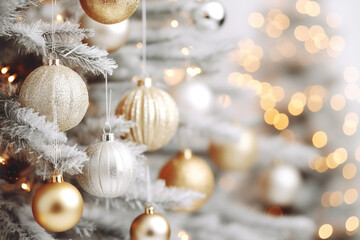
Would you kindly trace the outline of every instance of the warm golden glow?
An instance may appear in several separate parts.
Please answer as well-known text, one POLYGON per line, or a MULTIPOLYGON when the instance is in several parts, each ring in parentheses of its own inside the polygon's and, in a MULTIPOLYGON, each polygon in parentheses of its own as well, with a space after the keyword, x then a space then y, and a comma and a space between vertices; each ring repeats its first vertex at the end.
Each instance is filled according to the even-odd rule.
POLYGON ((329 27, 336 28, 340 27, 340 26, 342 22, 341 16, 336 13, 329 13, 326 18, 326 21, 329 27))
POLYGON ((269 36, 269 37, 273 38, 277 38, 281 36, 283 32, 284 31, 278 28, 271 22, 267 24, 266 28, 266 32, 269 36))
POLYGON ((288 110, 291 115, 296 116, 300 115, 303 111, 304 110, 304 106, 301 100, 297 99, 293 99, 289 102, 288 106, 288 110))
POLYGON ((248 22, 251 27, 258 28, 262 27, 264 23, 264 19, 263 15, 257 12, 253 12, 249 15, 248 20, 248 22))
POLYGON ((178 21, 176 20, 172 20, 170 24, 172 28, 177 28, 179 25, 178 21))
POLYGON ((341 192, 337 191, 338 192, 333 192, 330 196, 329 201, 331 206, 333 207, 337 207, 341 205, 343 201, 343 194, 341 192))
POLYGON ((263 110, 266 110, 274 108, 276 104, 276 101, 273 95, 271 94, 267 94, 263 96, 262 96, 260 101, 260 105, 263 110))
POLYGON ((345 47, 345 41, 343 37, 341 36, 333 36, 332 38, 331 36, 330 43, 330 48, 333 50, 337 52, 341 52, 345 47))
POLYGON ((348 218, 345 225, 346 225, 346 230, 350 232, 352 232, 358 229, 359 225, 359 221, 358 217, 354 216, 353 216, 349 218, 348 218))
POLYGON ((348 155, 347 150, 344 148, 338 148, 334 151, 333 156, 333 158, 335 162, 335 163, 340 164, 344 163, 347 159, 348 155))
POLYGON ((308 40, 310 36, 309 35, 309 31, 307 27, 303 25, 300 25, 296 27, 294 31, 294 35, 296 39, 300 41, 304 41, 308 40))
POLYGON ((139 41, 136 45, 137 48, 142 48, 142 43, 140 42, 139 41))
POLYGON ((10 67, 3 67, 2 69, 1 67, 1 72, 2 74, 6 74, 8 72, 9 68, 10 67))
POLYGON ((337 94, 333 96, 330 101, 331 108, 336 111, 340 111, 341 110, 345 107, 346 101, 344 96, 339 94, 337 94))
POLYGON ((258 70, 260 66, 260 61, 263 56, 263 51, 261 47, 257 45, 255 45, 253 41, 247 38, 238 42, 239 50, 236 51, 236 57, 238 62, 240 66, 243 66, 246 71, 250 72, 254 72, 258 70))
POLYGON ((345 203, 350 205, 351 204, 355 203, 357 201, 358 197, 358 191, 356 189, 352 188, 350 189, 349 189, 345 192, 344 197, 344 201, 345 203))
POLYGON ((286 30, 290 25, 290 21, 288 17, 284 14, 280 13, 281 14, 277 14, 272 21, 273 25, 277 28, 281 30, 286 30))
POLYGON ((294 132, 288 129, 286 129, 282 130, 279 134, 279 136, 280 136, 284 138, 289 141, 293 141, 295 140, 295 136, 294 132))
POLYGON ((358 147, 355 151, 355 159, 358 161, 360 161, 360 147, 358 147))
POLYGON ((314 17, 319 15, 321 10, 320 5, 315 1, 307 1, 305 4, 304 8, 307 15, 308 14, 310 16, 314 17))
POLYGON ((181 49, 181 53, 186 56, 190 54, 190 50, 187 48, 185 47, 181 49))
POLYGON ((177 235, 180 239, 181 240, 190 240, 190 238, 188 234, 184 231, 179 231, 177 235))
POLYGON ((330 238, 333 233, 333 227, 329 224, 325 224, 323 225, 319 228, 319 229, 318 233, 320 238, 322 239, 326 239, 330 238))
POLYGON ((23 183, 22 182, 21 187, 22 189, 28 192, 32 191, 31 190, 31 188, 27 185, 29 184, 23 183))
POLYGON ((327 162, 327 158, 319 156, 315 159, 314 166, 315 170, 321 173, 326 172, 324 171, 328 170, 327 162))
POLYGON ((305 106, 307 101, 307 98, 305 94, 301 92, 297 92, 295 93, 294 93, 291 99, 294 100, 299 100, 303 106, 305 106))
POLYGON ((173 86, 177 84, 183 80, 185 75, 185 70, 183 69, 178 69, 175 68, 171 69, 165 69, 164 72, 164 80, 169 86, 173 86))
POLYGON ((221 107, 226 108, 230 106, 231 104, 231 100, 230 96, 226 94, 221 94, 223 95, 219 95, 217 101, 218 105, 223 106, 221 107))
POLYGON ((17 75, 15 74, 12 75, 8 77, 8 82, 12 83, 15 79, 17 75))
POLYGON ((327 135, 326 133, 322 131, 319 131, 315 133, 314 134, 312 138, 313 145, 317 148, 321 148, 325 146, 327 143, 327 135))
POLYGON ((337 168, 339 165, 335 160, 334 155, 335 157, 335 153, 330 153, 326 158, 326 163, 328 168, 333 169, 337 168))
POLYGON ((277 115, 279 114, 278 110, 274 109, 269 109, 265 111, 264 115, 264 119, 267 124, 272 125, 274 124, 274 120, 277 115))
POLYGON ((309 97, 307 105, 309 110, 313 112, 317 112, 321 110, 323 105, 323 102, 321 97, 316 95, 313 95, 309 97))
POLYGON ((63 21, 63 16, 59 14, 57 14, 56 17, 56 22, 59 23, 62 21, 63 21))
POLYGON ((226 175, 222 177, 219 180, 219 187, 223 190, 227 191, 228 192, 233 191, 236 186, 236 180, 231 176, 233 175, 226 175))
POLYGON ((296 3, 296 8, 298 12, 302 14, 306 14, 305 6, 306 4, 309 0, 298 0, 296 3))
POLYGON ((188 67, 186 70, 187 74, 188 74, 193 77, 201 73, 203 71, 198 67, 188 67))
POLYGON ((0 155, 0 163, 1 165, 5 165, 6 164, 6 160, 2 157, 0 155))
POLYGON ((274 86, 274 88, 273 86, 271 90, 273 94, 273 95, 275 98, 276 102, 280 102, 282 99, 283 101, 283 99, 285 95, 284 89, 280 86, 274 86))
POLYGON ((343 169, 342 173, 344 178, 348 180, 354 178, 357 172, 357 170, 356 165, 352 163, 350 163, 346 164, 343 168, 343 169))
POLYGON ((328 207, 332 206, 330 204, 329 198, 330 200, 331 192, 326 192, 322 195, 321 202, 322 206, 324 207, 328 207))
POLYGON ((353 66, 348 66, 344 71, 344 78, 347 82, 352 83, 353 83, 359 80, 359 72, 357 68, 353 66))
POLYGON ((276 129, 281 130, 282 130, 288 127, 289 123, 289 120, 287 115, 282 113, 279 114, 274 117, 274 125, 276 129))

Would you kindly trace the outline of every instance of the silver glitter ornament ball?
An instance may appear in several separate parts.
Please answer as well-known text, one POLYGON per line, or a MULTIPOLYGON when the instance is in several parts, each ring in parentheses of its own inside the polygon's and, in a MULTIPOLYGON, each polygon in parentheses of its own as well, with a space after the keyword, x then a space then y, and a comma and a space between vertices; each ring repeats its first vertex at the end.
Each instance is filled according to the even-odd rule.
POLYGON ((88 92, 86 85, 80 76, 76 72, 69 68, 58 64, 58 60, 53 60, 50 65, 42 66, 36 69, 27 76, 21 88, 19 95, 19 100, 22 107, 32 108, 41 115, 45 116, 47 121, 52 122, 54 121, 54 116, 56 116, 56 121, 60 131, 66 131, 78 125, 83 118, 87 110, 89 101, 88 92))
POLYGON ((205 2, 200 4, 199 8, 194 11, 193 14, 194 21, 197 28, 201 30, 208 31, 212 31, 217 30, 222 27, 225 21, 226 15, 225 6, 221 3, 216 1, 213 1, 209 2, 205 2))
POLYGON ((129 188, 135 180, 136 160, 129 148, 125 145, 114 140, 114 135, 111 133, 107 133, 102 135, 102 141, 92 145, 86 150, 89 160, 83 167, 83 174, 76 175, 78 182, 83 189, 90 194, 98 197, 109 198, 114 198, 123 195, 129 188))

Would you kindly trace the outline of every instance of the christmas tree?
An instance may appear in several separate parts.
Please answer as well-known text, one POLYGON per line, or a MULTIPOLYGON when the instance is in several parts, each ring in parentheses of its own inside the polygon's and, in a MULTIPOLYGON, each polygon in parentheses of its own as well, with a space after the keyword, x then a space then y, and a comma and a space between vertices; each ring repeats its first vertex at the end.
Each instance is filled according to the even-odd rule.
POLYGON ((221 0, 132 0, 126 1, 72 0, 1 0, 0 5, 1 80, 0 91, 0 239, 153 239, 210 240, 305 239, 359 239, 357 170, 360 154, 357 132, 359 120, 358 106, 360 99, 357 40, 359 34, 353 34, 355 10, 360 4, 352 0, 345 5, 336 1, 290 0, 252 2, 221 0))

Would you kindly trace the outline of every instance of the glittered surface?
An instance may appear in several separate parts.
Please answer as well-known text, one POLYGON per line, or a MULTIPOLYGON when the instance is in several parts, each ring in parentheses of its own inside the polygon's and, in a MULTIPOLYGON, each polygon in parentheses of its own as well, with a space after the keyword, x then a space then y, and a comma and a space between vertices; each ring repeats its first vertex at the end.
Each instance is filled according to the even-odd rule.
POLYGON ((76 225, 79 221, 82 216, 83 208, 83 200, 81 195, 77 188, 75 188, 72 184, 65 182, 59 183, 48 183, 42 186, 35 194, 32 203, 32 209, 35 220, 44 228, 49 231, 56 232, 62 232, 70 229, 76 225))
MULTIPOLYGON (((213 173, 210 167, 206 162, 206 161, 199 157, 191 154, 187 156, 184 152, 180 152, 177 156, 173 158, 167 163, 164 166, 160 171, 159 178, 165 180, 167 186, 171 186, 176 187, 183 188, 199 192, 205 194, 205 198, 199 199, 194 201, 192 205, 188 208, 184 209, 180 209, 179 211, 184 212, 192 212, 197 210, 203 206, 211 196, 214 186, 214 178, 213 173)), ((191 151, 187 149, 186 151, 191 151)))
POLYGON ((85 13, 90 17, 96 21, 100 23, 107 24, 111 24, 118 23, 124 20, 129 18, 136 10, 141 0, 80 0, 80 3, 85 13))
POLYGON ((126 119, 135 122, 136 126, 132 128, 129 136, 131 140, 147 146, 149 151, 157 150, 166 145, 174 135, 178 127, 179 117, 178 109, 174 101, 169 94, 162 90, 154 87, 140 86, 127 92, 117 107, 116 111, 116 115, 124 115, 126 119))
POLYGON ((89 100, 87 86, 79 75, 68 67, 52 65, 53 66, 42 66, 34 70, 25 80, 21 88, 19 96, 19 100, 22 107, 32 108, 41 115, 46 116, 47 121, 53 122, 55 112, 56 114, 57 123, 60 131, 66 131, 78 125, 86 113, 89 100))
POLYGON ((110 198, 117 197, 125 193, 135 180, 136 160, 128 147, 121 143, 114 141, 110 142, 101 142, 91 145, 86 151, 89 158, 89 161, 85 163, 83 170, 83 174, 77 175, 78 182, 83 189, 92 195, 99 197, 110 198))

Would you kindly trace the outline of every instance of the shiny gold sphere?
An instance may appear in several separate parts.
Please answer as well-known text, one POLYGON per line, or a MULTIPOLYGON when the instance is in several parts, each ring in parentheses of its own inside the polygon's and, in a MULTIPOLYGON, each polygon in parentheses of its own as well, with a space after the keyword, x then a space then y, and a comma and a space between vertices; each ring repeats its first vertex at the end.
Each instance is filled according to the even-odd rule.
POLYGON ((80 3, 85 13, 90 17, 96 21, 100 23, 107 24, 113 24, 118 23, 128 18, 134 13, 138 6, 141 0, 105 0, 107 1, 101 0, 80 0, 80 3))
POLYGON ((217 167, 222 170, 229 171, 242 171, 250 169, 255 163, 258 153, 258 145, 257 138, 254 132, 248 129, 242 129, 241 134, 239 137, 238 141, 230 142, 223 142, 211 141, 209 148, 209 154, 212 160, 217 167))
POLYGON ((54 116, 56 116, 56 121, 60 131, 66 131, 78 125, 83 118, 87 110, 89 100, 87 86, 79 75, 70 68, 60 65, 57 64, 42 66, 36 69, 29 74, 22 85, 19 95, 19 101, 22 107, 32 108, 41 115, 45 116, 47 121, 52 122, 54 121, 54 116))
POLYGON ((210 197, 212 193, 214 186, 214 176, 212 171, 209 165, 202 158, 192 155, 191 149, 184 149, 186 150, 180 151, 178 155, 170 160, 160 171, 159 178, 165 180, 167 186, 183 188, 203 193, 206 197, 201 199, 195 200, 192 205, 187 208, 176 210, 182 212, 193 212, 201 208, 207 201, 210 197))
POLYGON ((131 226, 130 231, 131 240, 170 240, 170 227, 168 222, 163 216, 159 214, 154 212, 152 207, 146 207, 145 212, 137 217, 133 222, 131 226))
POLYGON ((116 111, 116 115, 124 115, 126 120, 132 121, 136 123, 135 127, 131 128, 128 138, 133 141, 147 146, 149 151, 157 150, 166 145, 174 135, 178 127, 179 117, 178 109, 174 101, 169 94, 162 90, 154 87, 152 87, 151 80, 147 78, 138 82, 138 87, 127 92, 118 105, 116 111))
POLYGON ((57 175, 52 182, 50 182, 44 185, 35 193, 32 203, 32 209, 35 220, 46 230, 54 232, 62 232, 70 229, 78 223, 82 215, 83 209, 83 199, 79 191, 72 184, 62 181, 62 176, 57 175))

